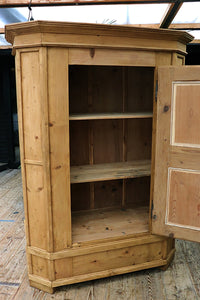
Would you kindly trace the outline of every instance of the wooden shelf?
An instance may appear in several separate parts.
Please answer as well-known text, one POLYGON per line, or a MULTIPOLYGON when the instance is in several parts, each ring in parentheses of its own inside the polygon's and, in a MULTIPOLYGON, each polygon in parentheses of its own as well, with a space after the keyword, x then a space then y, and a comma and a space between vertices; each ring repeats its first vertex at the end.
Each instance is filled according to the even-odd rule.
POLYGON ((139 160, 137 161, 119 162, 115 163, 111 163, 91 165, 87 165, 77 166, 71 167, 71 183, 78 183, 91 182, 102 181, 122 179, 139 177, 150 176, 151 172, 151 160, 139 160))
POLYGON ((115 237, 120 237, 128 235, 139 234, 144 233, 149 231, 149 207, 144 206, 131 209, 122 209, 118 208, 105 210, 96 210, 90 211, 76 212, 72 214, 72 237, 73 243, 91 241, 108 238, 115 237))
POLYGON ((125 119, 144 118, 151 118, 153 117, 153 113, 151 112, 138 112, 134 113, 94 113, 76 114, 70 114, 69 119, 70 120, 93 120, 110 119, 125 119))

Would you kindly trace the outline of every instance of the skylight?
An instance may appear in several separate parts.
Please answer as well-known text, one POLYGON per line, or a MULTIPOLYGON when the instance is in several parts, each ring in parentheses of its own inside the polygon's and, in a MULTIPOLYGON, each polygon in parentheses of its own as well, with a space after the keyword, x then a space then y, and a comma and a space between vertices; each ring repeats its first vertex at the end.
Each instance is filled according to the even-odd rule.
POLYGON ((184 2, 178 13, 174 19, 172 23, 200 23, 200 3, 198 2, 187 2, 189 3, 184 2))
MULTIPOLYGON (((160 24, 161 20, 165 13, 168 6, 168 3, 162 4, 143 4, 117 5, 88 5, 82 6, 78 5, 74 6, 47 6, 33 7, 32 10, 34 19, 37 20, 66 21, 73 22, 102 23, 119 24, 160 24)), ((185 2, 180 9, 172 23, 200 23, 200 2, 185 2)), ((4 27, 4 25, 9 23, 27 21, 29 12, 27 7, 21 8, 0 8, 0 27, 4 27)), ((188 30, 196 39, 200 39, 200 31, 188 30)))
MULTIPOLYGON (((110 23, 114 21, 115 24, 137 24, 156 23, 160 23, 160 20, 164 13, 168 5, 169 4, 155 4, 137 5, 134 4, 130 5, 105 5, 71 6, 64 6, 34 7, 32 8, 33 16, 35 20, 41 20, 64 21, 77 22, 100 23, 110 23)), ((28 19, 28 8, 18 8, 16 9, 24 18, 28 19)))

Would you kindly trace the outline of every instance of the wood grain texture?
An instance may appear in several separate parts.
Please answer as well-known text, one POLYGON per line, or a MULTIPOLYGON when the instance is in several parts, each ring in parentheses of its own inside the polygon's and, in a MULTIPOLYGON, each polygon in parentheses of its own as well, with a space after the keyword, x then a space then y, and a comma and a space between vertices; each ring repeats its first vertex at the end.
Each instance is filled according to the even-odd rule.
POLYGON ((24 147, 24 155, 25 159, 42 160, 42 146, 41 142, 42 136, 42 124, 41 113, 40 90, 40 79, 41 81, 39 64, 40 60, 39 55, 39 50, 33 52, 21 52, 21 69, 22 91, 22 101, 23 125, 24 147), (34 121, 37 120, 37 122, 34 121))
POLYGON ((50 151, 51 171, 51 189, 52 201, 53 219, 54 241, 54 249, 57 251, 67 247, 71 245, 71 217, 70 210, 71 212, 70 189, 70 177, 69 168, 70 164, 69 149, 69 118, 68 89, 68 51, 65 49, 58 49, 52 48, 48 50, 48 74, 49 118, 50 151))
POLYGON ((127 48, 125 51, 120 50, 98 49, 94 49, 90 47, 89 49, 79 49, 73 48, 69 49, 69 64, 74 65, 91 65, 114 66, 149 66, 151 67, 155 65, 155 54, 151 48, 149 52, 141 51, 139 53, 136 51, 129 51, 127 48), (91 56, 92 49, 94 52, 94 56, 91 56))
POLYGON ((33 246, 40 247, 43 249, 47 249, 47 213, 45 197, 44 185, 43 168, 40 166, 34 166, 26 165, 27 182, 26 180, 27 188, 27 196, 28 216, 29 228, 30 244, 33 246), (38 236, 38 232, 41 234, 38 236))
POLYGON ((139 245, 139 246, 120 249, 114 251, 110 251, 102 252, 97 254, 74 257, 73 260, 74 269, 73 276, 86 274, 88 272, 89 274, 95 272, 103 271, 108 269, 107 266, 109 266, 109 269, 115 269, 116 267, 115 263, 117 258, 118 262, 118 269, 126 266, 130 266, 143 263, 148 260, 152 261, 161 259, 162 253, 161 249, 162 245, 160 244, 153 244, 148 246, 150 247, 147 249, 146 245, 139 245))
POLYGON ((105 181, 99 182, 94 183, 94 207, 95 209, 102 208, 109 208, 113 207, 114 208, 118 207, 117 208, 121 207, 122 199, 122 181, 120 180, 113 180, 109 181, 105 181))
POLYGON ((189 147, 193 145, 200 148, 200 130, 199 132, 200 124, 200 114, 198 108, 198 104, 200 97, 200 82, 193 82, 195 83, 185 81, 184 82, 174 83, 173 88, 173 98, 172 102, 173 108, 172 106, 173 115, 172 142, 174 144, 184 145, 189 147))
POLYGON ((93 121, 93 132, 94 130, 93 139, 93 146, 94 164, 121 162, 123 159, 123 147, 122 143, 123 137, 123 125, 122 120, 97 120, 93 121))
POLYGON ((126 74, 125 75, 125 80, 127 81, 126 90, 126 97, 124 105, 125 107, 125 112, 152 112, 153 110, 153 103, 152 99, 153 99, 154 76, 154 68, 142 67, 127 67, 125 70, 126 74))
MULTIPOLYGON (((48 220, 48 214, 46 210, 47 202, 47 197, 46 190, 47 186, 46 182, 45 171, 43 167, 46 161, 43 151, 44 147, 43 142, 44 129, 42 117, 43 105, 41 101, 42 92, 43 74, 40 67, 43 56, 43 52, 39 49, 32 49, 32 51, 21 51, 18 55, 21 67, 17 66, 17 80, 21 82, 18 87, 18 100, 20 132, 21 136, 20 142, 22 151, 21 152, 21 158, 23 173, 25 191, 24 192, 24 200, 26 211, 27 243, 37 246, 40 244, 43 249, 49 249, 48 220), (40 227, 41 233, 41 238, 37 242, 36 234, 40 227), (26 160, 34 162, 24 167, 26 160), (28 87, 28 80, 32 84, 28 87), (37 161, 41 161, 40 165, 38 165, 37 161), (38 212, 35 215, 34 210, 38 212), (30 179, 34 176, 33 180, 30 179), (34 200, 35 196, 37 200, 34 200)), ((30 258, 28 258, 30 271, 32 267, 30 258)))
POLYGON ((146 159, 147 160, 151 158, 152 136, 152 119, 129 119, 127 120, 126 121, 126 127, 127 131, 126 136, 127 145, 126 143, 127 151, 127 161, 138 160, 146 159))
MULTIPOLYGON (((180 214, 185 214, 185 218, 193 223, 193 218, 196 219, 198 208, 197 191, 198 187, 195 188, 195 192, 193 194, 193 189, 194 177, 191 181, 189 174, 191 170, 197 170, 198 164, 195 167, 195 160, 199 161, 200 157, 200 153, 199 148, 193 149, 193 146, 184 147, 184 145, 170 145, 171 141, 172 128, 171 127, 173 123, 171 119, 173 115, 171 112, 174 108, 172 104, 172 82, 190 81, 192 86, 194 82, 199 82, 199 76, 200 72, 199 67, 168 67, 170 68, 161 67, 159 70, 159 90, 157 124, 158 129, 157 133, 156 156, 155 179, 154 202, 154 210, 155 218, 152 223, 153 231, 154 233, 173 236, 200 242, 200 235, 199 226, 197 230, 188 229, 189 225, 180 227, 166 224, 165 220, 167 204, 168 178, 168 169, 173 168, 178 169, 179 172, 188 172, 188 175, 179 177, 179 183, 182 185, 177 186, 176 180, 170 182, 170 185, 176 195, 170 195, 171 199, 170 202, 181 203, 181 210, 180 214), (187 205, 191 202, 193 208, 193 212, 191 213, 187 205), (188 199, 183 202, 182 201, 183 194, 188 199), (184 182, 186 178, 188 182, 184 182), (185 192, 182 191, 186 188, 185 192)), ((199 111, 199 102, 193 101, 192 100, 191 105, 196 104, 195 111, 199 111)), ((179 118, 175 124, 180 121, 181 117, 178 112, 179 118)), ((198 174, 196 173, 197 177, 194 182, 198 182, 198 174)), ((189 100, 190 95, 186 94, 188 98, 183 98, 189 100)), ((186 106, 183 105, 183 110, 186 110, 186 106)), ((185 131, 182 126, 183 136, 185 131)), ((198 99, 199 94, 195 95, 198 99)), ((179 131, 182 129, 179 125, 179 131)), ((173 209, 174 205, 171 206, 173 209)))
POLYGON ((169 187, 167 203, 168 203, 168 211, 166 217, 166 221, 167 223, 182 227, 195 228, 197 231, 200 226, 200 192, 199 188, 200 172, 195 172, 195 171, 175 169, 171 168, 169 171, 169 181, 168 183, 169 187))
POLYGON ((103 164, 85 165, 74 167, 71 168, 71 183, 93 182, 100 181, 115 180, 113 179, 133 178, 137 177, 150 176, 150 172, 151 164, 150 160, 139 160, 135 161, 119 162, 103 164))
POLYGON ((136 209, 120 209, 98 210, 75 213, 72 216, 72 238, 74 243, 79 242, 95 240, 107 238, 112 237, 117 237, 124 236, 130 234, 134 234, 148 232, 148 207, 140 207, 136 209))
POLYGON ((73 121, 80 120, 89 120, 108 119, 126 119, 145 118, 152 118, 152 116, 153 116, 151 112, 139 112, 137 113, 104 113, 94 114, 96 113, 88 114, 72 114, 69 116, 69 120, 75 120, 73 121))
MULTIPOLYGON (((149 28, 136 28, 128 26, 123 26, 99 24, 73 23, 59 22, 35 21, 30 23, 28 22, 22 24, 8 25, 6 27, 6 38, 8 42, 13 43, 15 37, 18 36, 23 38, 23 35, 27 36, 31 32, 32 34, 42 32, 43 45, 45 45, 45 38, 49 45, 52 43, 62 44, 63 38, 66 40, 66 34, 69 34, 68 39, 71 36, 75 43, 80 45, 83 41, 86 47, 91 37, 87 36, 87 42, 80 38, 88 35, 88 32, 95 37, 96 44, 104 44, 104 48, 108 47, 112 48, 121 46, 126 49, 127 44, 130 48, 139 47, 154 49, 154 47, 171 51, 173 47, 177 50, 181 48, 181 43, 185 43, 185 44, 193 39, 193 37, 187 33, 177 31, 165 30, 161 30, 149 28), (119 43, 119 38, 121 38, 122 43, 119 43), (56 34, 58 34, 56 40, 55 39, 56 34), (79 41, 77 38, 79 35, 79 41), (180 42, 179 44, 175 42, 180 42)), ((41 43, 41 35, 40 37, 39 43, 41 43)), ((20 46, 15 43, 15 47, 20 46)), ((182 46, 183 51, 186 48, 182 46)))

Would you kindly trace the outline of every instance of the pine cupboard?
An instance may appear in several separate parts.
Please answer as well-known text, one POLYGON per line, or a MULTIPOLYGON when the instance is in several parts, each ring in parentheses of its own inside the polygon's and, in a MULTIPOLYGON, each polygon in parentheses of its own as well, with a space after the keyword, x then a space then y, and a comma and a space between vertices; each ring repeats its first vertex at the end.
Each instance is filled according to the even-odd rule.
POLYGON ((30 285, 51 293, 55 287, 154 267, 166 268, 172 259, 175 251, 174 237, 200 242, 200 106, 200 67, 183 67, 186 53, 186 44, 193 39, 188 33, 166 30, 137 28, 122 26, 34 21, 6 26, 6 39, 13 44, 13 51, 16 56, 16 69, 19 125, 27 249, 27 256, 30 285))

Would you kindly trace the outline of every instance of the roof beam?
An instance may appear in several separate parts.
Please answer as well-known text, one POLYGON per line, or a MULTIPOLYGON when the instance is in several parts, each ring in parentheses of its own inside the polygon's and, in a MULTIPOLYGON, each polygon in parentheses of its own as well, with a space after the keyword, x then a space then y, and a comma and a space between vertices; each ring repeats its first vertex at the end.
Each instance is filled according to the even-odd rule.
POLYGON ((176 2, 174 3, 169 4, 167 9, 162 19, 161 18, 160 26, 158 27, 163 28, 168 28, 171 23, 181 7, 183 3, 183 1, 181 0, 176 0, 176 2))
MULTIPOLYGON (((174 23, 169 26, 169 29, 180 30, 200 30, 200 23, 174 23)), ((157 23, 153 24, 133 24, 128 26, 141 27, 146 28, 144 27, 151 28, 159 28, 160 24, 157 23)))
MULTIPOLYGON (((158 3, 172 3, 176 1, 177 0, 32 0, 31 3, 32 6, 36 6, 57 5, 74 5, 81 4, 79 5, 105 4, 129 4, 133 3, 137 4, 158 3)), ((30 2, 30 0, 0 0, 0 7, 13 7, 28 6, 30 2)), ((194 0, 184 0, 187 1, 196 1, 194 0)))
POLYGON ((5 28, 0 28, 0 34, 4 34, 5 32, 5 28))
MULTIPOLYGON (((178 2, 199 2, 199 0, 32 0, 31 3, 32 6, 43 6, 70 5, 84 5, 111 4, 143 4, 158 3, 156 4, 163 3, 167 3, 174 4, 178 2)), ((30 4, 30 0, 0 0, 0 8, 7 7, 22 7, 27 6, 30 4)))
POLYGON ((169 26, 170 29, 183 30, 200 30, 200 23, 174 23, 169 26))
MULTIPOLYGON (((159 24, 157 23, 153 24, 128 24, 128 26, 137 27, 147 28, 145 27, 149 28, 159 28, 159 24)), ((126 23, 125 26, 127 26, 126 23)))

